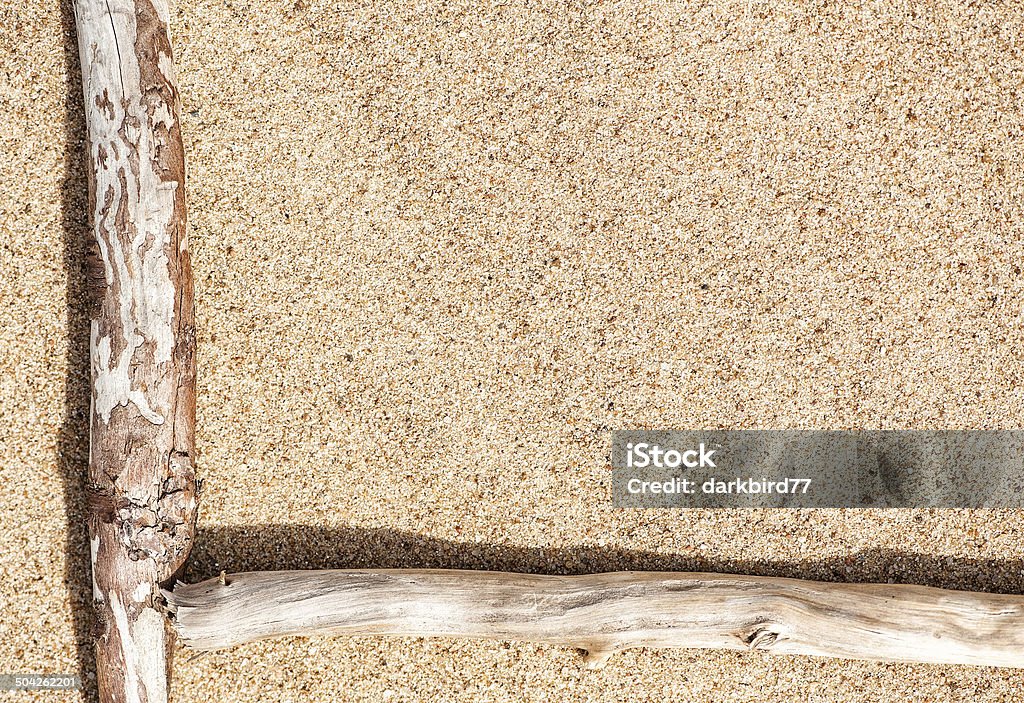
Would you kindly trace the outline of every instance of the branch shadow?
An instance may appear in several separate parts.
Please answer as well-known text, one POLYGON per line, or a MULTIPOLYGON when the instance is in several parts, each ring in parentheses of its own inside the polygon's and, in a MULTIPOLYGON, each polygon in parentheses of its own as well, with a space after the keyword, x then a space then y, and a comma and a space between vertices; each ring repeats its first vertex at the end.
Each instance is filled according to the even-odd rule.
POLYGON ((252 527, 212 526, 199 528, 185 581, 198 581, 218 575, 222 569, 230 573, 265 570, 359 568, 436 568, 486 570, 565 575, 627 570, 716 572, 799 578, 838 582, 881 582, 908 583, 953 589, 1024 594, 1024 560, 1008 560, 940 557, 881 548, 835 558, 800 560, 709 559, 696 556, 584 545, 552 548, 462 543, 389 529, 324 528, 302 525, 272 524, 252 527))
POLYGON ((88 234, 88 186, 85 141, 86 131, 76 30, 72 0, 61 0, 60 7, 63 34, 66 86, 64 104, 64 176, 60 191, 63 265, 67 275, 66 310, 67 339, 64 414, 57 440, 57 463, 62 486, 67 522, 65 549, 65 584, 68 590, 76 646, 77 666, 87 700, 98 700, 91 633, 93 618, 88 532, 85 509, 88 468, 90 377, 88 341, 90 324, 85 289, 85 247, 88 234))

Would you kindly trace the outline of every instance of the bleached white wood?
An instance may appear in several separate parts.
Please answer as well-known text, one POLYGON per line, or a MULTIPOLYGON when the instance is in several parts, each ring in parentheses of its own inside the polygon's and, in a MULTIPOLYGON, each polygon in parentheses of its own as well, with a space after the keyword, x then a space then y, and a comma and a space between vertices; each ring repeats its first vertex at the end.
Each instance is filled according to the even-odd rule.
POLYGON ((588 665, 600 666, 612 653, 634 647, 714 648, 872 660, 1024 667, 1024 596, 966 592, 911 585, 830 583, 781 578, 699 573, 622 572, 575 576, 553 576, 457 570, 330 570, 239 573, 164 592, 175 628, 184 644, 199 650, 218 649, 256 640, 294 635, 376 635, 461 637, 546 643, 586 649, 588 665))

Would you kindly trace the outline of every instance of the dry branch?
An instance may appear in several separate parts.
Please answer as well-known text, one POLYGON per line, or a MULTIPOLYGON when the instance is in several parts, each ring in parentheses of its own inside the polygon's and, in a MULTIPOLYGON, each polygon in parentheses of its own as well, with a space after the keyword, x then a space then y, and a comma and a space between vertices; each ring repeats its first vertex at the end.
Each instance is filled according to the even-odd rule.
POLYGON ((826 583, 793 579, 698 573, 621 572, 578 576, 550 576, 458 570, 336 570, 241 573, 192 585, 178 584, 165 595, 178 634, 188 646, 207 651, 262 639, 294 635, 375 635, 459 637, 527 641, 587 649, 588 665, 599 666, 614 652, 635 647, 718 648, 871 660, 1024 667, 1024 596, 975 593, 909 585, 826 583))
POLYGON ((89 516, 96 625, 95 644, 100 700, 157 702, 167 700, 167 632, 163 615, 153 607, 158 588, 178 575, 193 540, 196 509, 196 488, 193 468, 195 400, 193 289, 186 233, 183 148, 179 128, 179 100, 173 71, 166 0, 74 0, 80 54, 87 130, 92 240, 88 257, 91 328, 90 352, 92 373, 89 516))

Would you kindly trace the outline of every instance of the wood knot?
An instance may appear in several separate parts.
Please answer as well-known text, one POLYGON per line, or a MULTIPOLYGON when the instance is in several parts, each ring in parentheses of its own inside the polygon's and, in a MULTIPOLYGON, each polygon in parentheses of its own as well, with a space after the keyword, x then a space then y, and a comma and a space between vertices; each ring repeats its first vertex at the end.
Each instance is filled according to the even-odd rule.
POLYGON ((116 514, 116 502, 112 489, 94 483, 87 486, 86 494, 88 515, 89 519, 101 523, 110 523, 114 521, 116 514))
POLYGON ((770 626, 763 624, 740 638, 751 650, 762 649, 769 649, 775 644, 779 637, 779 633, 770 626))

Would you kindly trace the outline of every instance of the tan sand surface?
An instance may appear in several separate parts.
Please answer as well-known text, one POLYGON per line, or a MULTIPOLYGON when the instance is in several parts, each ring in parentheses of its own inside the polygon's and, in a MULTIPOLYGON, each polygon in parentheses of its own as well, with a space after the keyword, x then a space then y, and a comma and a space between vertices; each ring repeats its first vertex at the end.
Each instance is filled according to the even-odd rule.
MULTIPOLYGON (((697 569, 1024 592, 1024 516, 1018 511, 616 511, 610 507, 609 431, 619 428, 1020 428, 1024 417, 1024 224, 1024 8, 1017 2, 380 2, 181 0, 171 16, 182 96, 199 329, 199 446, 205 487, 193 578, 257 568, 343 566, 491 568, 555 573, 634 569, 697 569)), ((89 674, 87 550, 82 515, 87 442, 88 370, 81 262, 86 220, 78 59, 69 2, 26 0, 0 7, 0 670, 89 674)), ((360 638, 278 641, 195 658, 179 651, 173 672, 176 701, 1018 701, 1024 671, 834 661, 712 652, 633 650, 591 673, 572 650, 518 644, 360 638)), ((75 693, 23 694, 2 700, 78 700, 75 693)))

